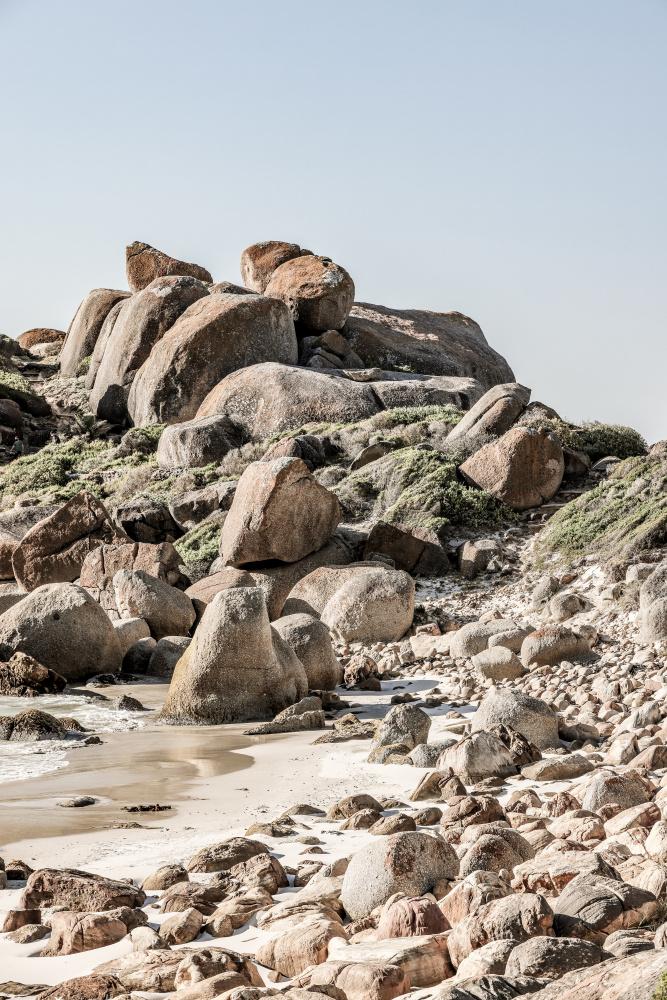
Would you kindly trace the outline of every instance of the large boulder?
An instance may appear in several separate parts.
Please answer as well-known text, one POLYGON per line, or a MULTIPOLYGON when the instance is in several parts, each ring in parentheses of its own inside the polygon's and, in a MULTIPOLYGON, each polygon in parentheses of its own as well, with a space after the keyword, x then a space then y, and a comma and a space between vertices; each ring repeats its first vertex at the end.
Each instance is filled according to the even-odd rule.
POLYGON ((338 422, 349 423, 370 417, 384 408, 369 384, 339 377, 326 373, 273 362, 253 364, 229 375, 213 387, 198 409, 197 417, 226 415, 247 439, 260 441, 280 432, 297 429, 310 422, 338 422))
POLYGON ((463 441, 470 443, 487 435, 501 435, 508 431, 516 419, 527 405, 530 399, 531 390, 517 383, 506 383, 497 385, 487 391, 468 411, 462 419, 452 430, 448 436, 448 442, 463 441))
POLYGON ((263 294, 283 300, 289 308, 293 319, 306 331, 323 332, 342 328, 353 304, 355 288, 353 280, 345 269, 333 263, 330 258, 313 255, 307 255, 294 258, 282 264, 273 272, 263 294))
POLYGON ((232 588, 218 593, 206 607, 192 642, 177 664, 161 717, 163 721, 174 724, 214 724, 270 718, 308 694, 308 683, 304 669, 294 652, 270 625, 263 592, 260 588, 232 588))
POLYGON ((39 587, 17 604, 0 616, 0 659, 7 661, 16 650, 26 653, 43 665, 71 681, 79 680, 96 673, 111 673, 120 671, 122 656, 119 640, 108 616, 85 590, 70 583, 60 583, 39 587))
POLYGON ((57 906, 70 911, 90 911, 105 912, 120 907, 141 907, 145 901, 147 895, 130 881, 119 881, 95 874, 73 869, 42 868, 32 873, 29 877, 21 896, 20 907, 28 909, 38 909, 57 906))
POLYGON ((409 750, 427 743, 431 720, 427 713, 416 706, 402 703, 391 708, 378 727, 371 743, 371 751, 386 746, 403 743, 409 750))
POLYGON ((253 292, 263 294, 274 271, 280 266, 288 261, 300 257, 302 253, 301 248, 296 244, 279 241, 263 241, 245 248, 241 256, 240 267, 241 278, 245 287, 253 292))
MULTIPOLYGON (((354 561, 357 547, 349 544, 344 531, 338 527, 330 539, 320 550, 294 563, 278 564, 251 568, 255 586, 260 586, 264 591, 271 622, 280 617, 284 610, 284 614, 303 613, 314 614, 313 608, 300 602, 294 602, 295 606, 285 606, 290 594, 295 585, 302 579, 318 568, 332 566, 346 566, 354 561)), ((216 572, 222 567, 222 559, 217 559, 210 569, 216 572)), ((315 613, 318 618, 320 613, 315 613)))
POLYGON ((494 940, 506 940, 511 939, 519 943, 534 937, 550 935, 552 933, 553 913, 548 903, 542 896, 535 894, 513 894, 499 899, 495 899, 479 907, 476 911, 457 923, 448 938, 450 956, 455 969, 472 952, 494 940))
POLYGON ((497 645, 502 646, 514 652, 518 652, 526 636, 533 630, 531 626, 522 625, 510 619, 495 619, 488 621, 480 621, 467 623, 453 633, 450 648, 451 655, 456 658, 472 657, 486 649, 497 645))
POLYGON ((405 832, 392 835, 369 844, 353 855, 344 876, 341 899, 346 912, 353 921, 366 916, 376 907, 383 905, 396 891, 412 896, 420 896, 432 891, 439 882, 456 878, 459 870, 459 863, 452 846, 444 841, 419 832, 405 832))
POLYGON ((575 936, 603 943, 604 936, 617 930, 638 927, 653 920, 660 913, 660 906, 652 892, 618 880, 598 875, 580 874, 570 881, 553 903, 555 929, 560 936, 575 936))
POLYGON ((205 268, 178 260, 171 257, 143 242, 136 241, 126 247, 126 273, 129 287, 132 292, 138 292, 145 288, 156 279, 170 275, 189 276, 203 282, 211 283, 213 279, 211 275, 205 268))
POLYGON ((179 535, 179 531, 171 516, 167 504, 161 499, 148 496, 139 496, 121 503, 116 507, 113 517, 114 522, 125 534, 127 538, 139 543, 157 544, 174 542, 179 535))
MULTIPOLYGON (((422 310, 399 310, 357 301, 353 306, 343 331, 345 337, 367 367, 378 367, 385 370, 408 365, 411 370, 434 375, 467 376, 479 380, 484 391, 495 385, 513 381, 513 372, 503 357, 490 348, 478 324, 459 312, 438 313, 422 310)), ((475 400, 469 400, 466 409, 475 400)))
POLYGON ((460 472, 469 483, 486 490, 506 503, 515 511, 523 511, 540 505, 554 496, 561 484, 564 471, 563 447, 554 433, 544 428, 514 427, 499 439, 482 447, 461 465, 460 472))
POLYGON ((89 406, 100 418, 122 423, 127 415, 127 401, 131 385, 137 371, 149 356, 152 349, 185 310, 196 301, 208 295, 208 288, 196 278, 178 275, 157 278, 133 296, 117 318, 109 334, 90 397, 89 406))
POLYGON ((437 535, 432 529, 404 524, 378 521, 372 527, 364 549, 364 559, 368 559, 375 554, 387 555, 394 560, 395 568, 411 573, 426 576, 441 576, 450 569, 449 558, 437 535))
POLYGON ((113 581, 114 576, 121 570, 140 570, 171 585, 176 584, 180 578, 181 558, 172 544, 168 542, 153 544, 145 542, 125 542, 127 543, 103 545, 91 551, 86 558, 82 566, 79 581, 80 586, 86 589, 106 611, 118 611, 113 581))
POLYGON ((201 489, 184 493, 172 498, 168 504, 170 513, 178 527, 187 532, 201 522, 207 520, 216 512, 229 510, 236 490, 237 482, 229 481, 209 484, 201 489))
POLYGON ((239 481, 230 510, 223 527, 220 540, 220 553, 226 565, 238 566, 275 559, 285 562, 295 562, 320 549, 328 541, 341 518, 341 508, 337 497, 317 482, 301 458, 283 458, 268 462, 254 462, 245 470, 239 481))
POLYGON ((60 356, 60 369, 64 376, 74 376, 80 362, 92 354, 97 340, 108 313, 119 300, 128 298, 130 293, 126 291, 100 288, 90 292, 79 306, 67 333, 60 356))
POLYGON ((507 977, 518 976, 545 977, 551 979, 559 979, 570 971, 597 965, 606 957, 598 946, 589 941, 582 940, 578 937, 535 937, 522 943, 512 950, 506 966, 507 977))
POLYGON ((14 571, 12 563, 13 555, 21 540, 35 525, 49 517, 59 509, 59 505, 31 505, 24 507, 15 507, 0 513, 0 579, 14 579, 14 571))
POLYGON ((489 726, 502 725, 515 730, 542 750, 561 748, 558 732, 558 718, 546 702, 517 691, 492 687, 479 705, 472 719, 471 728, 473 733, 486 730, 489 726))
POLYGON ((228 452, 238 446, 238 437, 236 429, 225 415, 214 415, 205 417, 197 417, 191 420, 168 425, 162 433, 158 442, 157 459, 160 468, 198 468, 212 463, 219 464, 228 452))
POLYGON ((273 627, 296 654, 304 668, 310 690, 332 690, 342 681, 343 670, 334 653, 329 631, 325 624, 312 615, 298 613, 279 618, 273 623, 273 627))
POLYGON ((67 683, 65 678, 39 663, 32 657, 18 650, 7 663, 0 663, 0 695, 19 697, 30 697, 42 694, 56 694, 61 692, 67 683))
POLYGON ((187 635, 195 620, 196 614, 191 600, 186 594, 162 580, 142 570, 129 570, 121 569, 114 575, 113 582, 117 607, 121 617, 126 619, 141 618, 148 624, 153 638, 159 640, 166 636, 187 635))
POLYGON ((112 523, 102 503, 88 491, 83 490, 45 519, 38 521, 23 537, 12 554, 12 564, 15 577, 25 590, 31 591, 45 584, 68 582, 77 578, 80 574, 83 563, 90 552, 102 545, 118 543, 127 540, 127 536, 112 523))
POLYGON ((371 563, 364 563, 341 567, 323 566, 301 579, 289 594, 290 612, 298 610, 318 615, 338 640, 345 642, 358 641, 367 644, 375 642, 392 642, 398 640, 411 626, 414 613, 414 581, 407 573, 371 563))
POLYGON ((237 295, 224 293, 208 295, 192 304, 154 347, 149 357, 139 370, 131 388, 128 401, 128 410, 135 425, 183 422, 206 413, 196 413, 209 392, 226 376, 241 368, 267 361, 294 364, 297 360, 298 352, 293 320, 285 304, 276 299, 258 295, 237 295))
POLYGON ((130 308, 133 300, 133 295, 116 302, 107 315, 102 326, 94 347, 85 378, 85 389, 92 390, 109 341, 114 328, 124 310, 130 308))

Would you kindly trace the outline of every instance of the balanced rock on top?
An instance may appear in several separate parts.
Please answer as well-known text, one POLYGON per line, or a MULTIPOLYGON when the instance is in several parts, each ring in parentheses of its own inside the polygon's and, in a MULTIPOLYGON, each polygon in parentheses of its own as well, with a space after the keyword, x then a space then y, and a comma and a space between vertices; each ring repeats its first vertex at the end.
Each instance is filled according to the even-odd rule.
POLYGON ((205 268, 175 259, 143 242, 136 241, 126 247, 126 271, 129 288, 133 292, 137 292, 143 289, 155 279, 170 275, 189 276, 210 284, 213 280, 211 275, 205 268))
POLYGON ((240 270, 243 283, 246 288, 260 294, 264 293, 274 271, 284 263, 308 253, 295 244, 272 240, 260 242, 252 245, 245 249, 241 255, 240 270))
POLYGON ((354 301, 355 285, 347 271, 327 257, 306 255, 285 262, 274 271, 265 289, 265 295, 280 299, 286 303, 292 314, 293 319, 309 331, 337 330, 343 327, 354 301))
POLYGON ((286 562, 295 562, 318 550, 328 541, 341 518, 341 508, 336 496, 318 483, 300 458, 283 458, 268 462, 253 462, 242 475, 221 534, 220 551, 225 564, 234 566, 274 559, 286 562))

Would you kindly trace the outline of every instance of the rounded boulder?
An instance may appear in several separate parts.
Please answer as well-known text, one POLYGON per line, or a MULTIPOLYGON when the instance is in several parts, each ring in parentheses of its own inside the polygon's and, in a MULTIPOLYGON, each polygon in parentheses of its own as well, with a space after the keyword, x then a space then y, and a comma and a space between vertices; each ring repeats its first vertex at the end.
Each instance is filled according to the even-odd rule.
POLYGON ((368 915, 375 907, 383 905, 395 892, 402 892, 410 896, 421 896, 431 891, 438 882, 444 879, 454 879, 458 875, 459 862, 453 847, 444 841, 424 833, 414 832, 403 832, 373 842, 352 856, 344 877, 341 898, 345 910, 353 921, 368 915))
POLYGON ((70 583, 59 583, 38 587, 0 617, 0 659, 7 660, 18 650, 31 656, 44 666, 56 672, 71 682, 80 680, 97 673, 112 673, 120 671, 122 659, 121 645, 109 617, 85 589, 70 583))
POLYGON ((323 622, 311 615, 297 613, 280 618, 273 622, 273 627, 293 650, 304 667, 310 690, 332 690, 342 681, 343 670, 334 653, 329 630, 323 622))
POLYGON ((273 273, 265 289, 265 295, 279 299, 286 303, 294 319, 309 331, 322 332, 329 330, 338 330, 343 327, 353 305, 355 290, 354 282, 346 270, 327 257, 308 255, 290 260, 280 265, 273 273))

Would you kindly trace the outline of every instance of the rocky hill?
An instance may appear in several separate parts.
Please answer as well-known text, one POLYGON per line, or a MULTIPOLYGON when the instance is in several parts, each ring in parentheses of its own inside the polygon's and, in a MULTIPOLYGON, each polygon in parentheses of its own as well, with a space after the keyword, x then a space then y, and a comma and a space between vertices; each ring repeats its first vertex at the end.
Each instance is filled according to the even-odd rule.
MULTIPOLYGON (((342 266, 293 244, 270 240, 242 252, 240 286, 137 242, 126 248, 128 290, 94 289, 82 302, 66 334, 43 327, 0 342, 0 434, 7 449, 0 482, 0 696, 21 699, 80 691, 79 685, 145 681, 166 687, 151 725, 208 728, 242 722, 252 740, 275 734, 314 735, 298 752, 324 760, 333 743, 364 750, 335 760, 347 793, 336 799, 325 780, 304 792, 304 800, 184 856, 176 853, 142 885, 63 866, 33 870, 24 861, 0 862, 0 895, 22 888, 4 918, 2 947, 42 941, 32 984, 0 983, 0 993, 92 1000, 140 992, 183 992, 183 1000, 251 1000, 280 993, 291 999, 509 1000, 529 993, 540 999, 650 1000, 667 966, 667 797, 667 584, 664 441, 650 447, 631 427, 571 424, 522 385, 473 320, 461 315, 354 303, 354 280, 342 266), (39 963, 122 942, 127 946, 52 989, 40 988, 39 963), (370 795, 379 773, 396 773, 401 799, 370 795), (308 856, 292 868, 283 853, 298 842, 308 856), (378 698, 368 719, 353 692, 378 698), (25 456, 9 461, 16 436, 25 442, 25 456)), ((2 745, 73 740, 84 753, 75 720, 29 708, 0 720, 2 745)), ((140 712, 143 705, 126 694, 117 707, 140 712)))

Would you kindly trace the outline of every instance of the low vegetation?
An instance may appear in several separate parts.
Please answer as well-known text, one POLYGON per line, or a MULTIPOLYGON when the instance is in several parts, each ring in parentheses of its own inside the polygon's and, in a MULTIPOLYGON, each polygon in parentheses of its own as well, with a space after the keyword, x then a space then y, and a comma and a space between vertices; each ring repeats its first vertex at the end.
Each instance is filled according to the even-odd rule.
POLYGON ((542 551, 558 552, 568 558, 577 558, 589 554, 595 554, 608 561, 621 564, 643 552, 665 544, 667 540, 667 452, 654 455, 627 458, 617 466, 601 485, 566 505, 550 521, 538 544, 538 549, 542 551))

